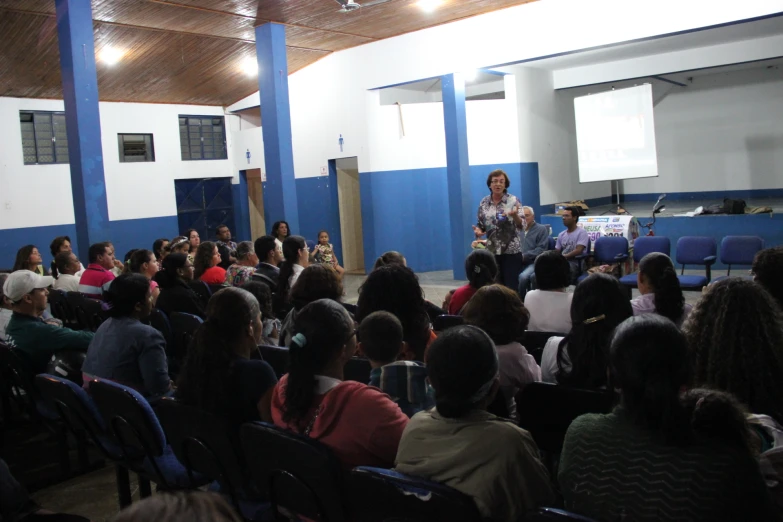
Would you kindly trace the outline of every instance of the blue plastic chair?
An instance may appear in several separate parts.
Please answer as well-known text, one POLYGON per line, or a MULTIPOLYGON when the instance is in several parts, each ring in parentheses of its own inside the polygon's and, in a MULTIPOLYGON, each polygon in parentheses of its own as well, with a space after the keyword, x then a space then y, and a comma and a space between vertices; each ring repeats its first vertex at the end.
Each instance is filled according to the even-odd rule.
POLYGON ((169 318, 172 331, 173 343, 173 349, 168 352, 169 360, 173 359, 175 363, 181 363, 184 359, 189 347, 192 338, 195 332, 204 321, 196 315, 179 312, 173 312, 169 318))
POLYGON ((138 454, 144 455, 143 467, 150 479, 158 484, 160 490, 193 489, 211 482, 201 475, 191 475, 177 459, 172 449, 167 442, 164 432, 156 415, 145 398, 133 389, 109 380, 97 379, 90 382, 89 388, 96 406, 104 420, 110 440, 122 455, 124 459, 131 460, 138 454))
MULTIPOLYGON (((732 265, 752 266, 756 253, 764 249, 765 242, 761 237, 755 236, 727 236, 722 239, 720 246, 720 261, 728 266, 726 276, 716 277, 715 282, 731 276, 731 271, 732 265)), ((750 276, 745 277, 750 279, 750 276)))
POLYGON ((363 522, 384 522, 390 520, 404 520, 408 522, 427 522, 435 520, 447 520, 451 522, 480 522, 482 518, 472 498, 448 486, 416 477, 403 474, 392 470, 362 466, 351 470, 351 481, 352 515, 363 522))
POLYGON ((444 331, 450 328, 462 325, 464 324, 464 318, 460 315, 455 315, 443 314, 436 317, 433 326, 434 331, 439 332, 444 331))
POLYGON ((711 237, 699 236, 685 236, 678 239, 676 250, 676 262, 682 265, 681 273, 678 277, 680 284, 683 289, 701 290, 705 286, 709 284, 711 280, 711 266, 716 262, 717 244, 715 239, 711 237), (705 275, 684 275, 684 270, 686 265, 697 265, 705 267, 705 275))
POLYGON ((525 522, 595 522, 593 519, 560 509, 544 507, 529 515, 525 518, 525 522))
POLYGON ((556 245, 556 239, 552 237, 549 237, 548 240, 548 250, 554 250, 556 245))
MULTIPOLYGON (((663 253, 670 257, 671 247, 670 239, 668 237, 654 236, 642 236, 635 239, 633 247, 633 259, 635 268, 643 257, 648 254, 654 252, 663 253)), ((637 272, 622 276, 619 281, 624 286, 632 288, 637 288, 637 272)))
MULTIPOLYGON (((596 264, 606 264, 621 263, 628 259, 628 242, 625 237, 605 236, 601 236, 596 241, 594 251, 587 257, 593 257, 596 264)), ((578 277, 577 282, 584 280, 588 275, 586 272, 578 277)))

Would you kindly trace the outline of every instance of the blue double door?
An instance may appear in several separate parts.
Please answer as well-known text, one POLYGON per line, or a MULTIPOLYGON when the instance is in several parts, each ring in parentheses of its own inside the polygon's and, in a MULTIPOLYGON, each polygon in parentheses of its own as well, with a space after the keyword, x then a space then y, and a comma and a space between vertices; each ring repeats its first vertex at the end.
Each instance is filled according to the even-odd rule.
POLYGON ((231 184, 231 178, 208 178, 204 179, 193 179, 175 180, 175 190, 179 231, 181 235, 187 230, 192 228, 197 230, 202 241, 215 241, 217 228, 221 225, 227 225, 234 233, 235 229, 234 218, 234 205, 231 184))

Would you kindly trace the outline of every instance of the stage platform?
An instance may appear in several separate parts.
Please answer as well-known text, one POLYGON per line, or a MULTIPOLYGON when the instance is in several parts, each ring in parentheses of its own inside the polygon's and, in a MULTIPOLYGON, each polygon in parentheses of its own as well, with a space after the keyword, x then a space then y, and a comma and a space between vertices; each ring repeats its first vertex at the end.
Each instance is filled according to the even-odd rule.
MULTIPOLYGON (((665 236, 670 238, 672 245, 672 259, 676 257, 676 241, 683 236, 705 236, 714 237, 719 245, 722 238, 728 235, 755 235, 763 238, 767 247, 783 245, 783 198, 744 198, 749 207, 766 206, 773 208, 772 214, 716 215, 702 215, 691 217, 675 216, 694 210, 699 206, 707 206, 723 202, 716 199, 665 200, 666 208, 658 217, 653 228, 656 236, 665 236)), ((643 225, 649 222, 654 201, 634 201, 622 203, 623 208, 643 225)), ((555 236, 564 229, 560 216, 553 214, 545 214, 540 219, 541 223, 551 225, 555 236)), ((585 214, 589 216, 607 215, 612 216, 617 208, 616 204, 591 207, 585 214)), ((720 260, 713 267, 719 269, 726 269, 720 260)), ((646 229, 640 228, 640 234, 646 234, 646 229)))

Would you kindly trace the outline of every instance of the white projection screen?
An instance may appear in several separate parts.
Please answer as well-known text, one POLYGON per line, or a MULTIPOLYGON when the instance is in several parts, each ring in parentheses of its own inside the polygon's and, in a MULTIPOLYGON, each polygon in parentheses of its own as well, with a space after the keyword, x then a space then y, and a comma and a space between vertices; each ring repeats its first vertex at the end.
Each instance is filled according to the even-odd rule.
POLYGON ((581 183, 651 177, 658 176, 653 108, 652 85, 647 84, 638 86, 575 98, 574 102, 578 155, 579 177, 581 183))

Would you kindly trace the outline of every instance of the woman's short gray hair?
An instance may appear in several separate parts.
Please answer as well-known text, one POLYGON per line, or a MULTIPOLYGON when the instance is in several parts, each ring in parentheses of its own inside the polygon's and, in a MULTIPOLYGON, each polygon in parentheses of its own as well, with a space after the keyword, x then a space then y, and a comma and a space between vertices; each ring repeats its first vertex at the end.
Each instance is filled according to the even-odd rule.
POLYGON ((254 253, 254 247, 252 241, 242 241, 237 245, 236 254, 237 259, 245 259, 249 255, 254 253))

